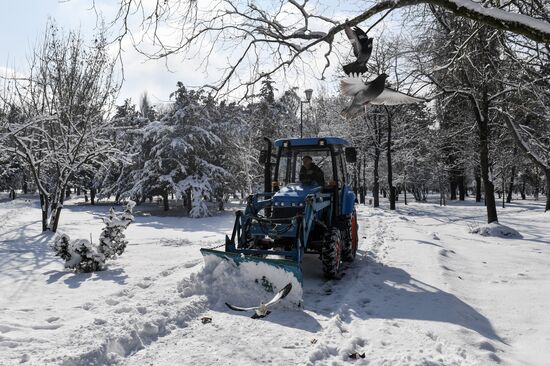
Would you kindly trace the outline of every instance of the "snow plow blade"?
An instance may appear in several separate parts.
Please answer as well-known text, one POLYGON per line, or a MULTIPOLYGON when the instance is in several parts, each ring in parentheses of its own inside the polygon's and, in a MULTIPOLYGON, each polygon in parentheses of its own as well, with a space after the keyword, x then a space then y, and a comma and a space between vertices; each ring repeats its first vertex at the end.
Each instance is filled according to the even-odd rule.
POLYGON ((301 269, 298 263, 290 260, 265 258, 238 253, 202 248, 200 250, 206 265, 215 262, 224 261, 239 269, 239 272, 244 272, 242 275, 247 278, 262 285, 268 292, 277 291, 292 283, 292 289, 290 298, 297 300, 292 302, 300 303, 302 296, 302 288, 303 278, 301 269))

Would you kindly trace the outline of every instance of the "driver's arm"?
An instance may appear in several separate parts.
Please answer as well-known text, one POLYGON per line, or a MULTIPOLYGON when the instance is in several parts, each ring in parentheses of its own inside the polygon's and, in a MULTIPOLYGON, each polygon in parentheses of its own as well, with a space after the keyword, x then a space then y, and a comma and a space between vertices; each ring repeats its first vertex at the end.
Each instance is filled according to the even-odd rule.
POLYGON ((324 186, 325 184, 324 173, 321 168, 320 169, 317 165, 316 174, 316 179, 315 179, 319 184, 320 186, 324 186))
POLYGON ((307 176, 305 167, 302 165, 300 169, 299 176, 299 180, 302 184, 303 183, 307 180, 307 176))

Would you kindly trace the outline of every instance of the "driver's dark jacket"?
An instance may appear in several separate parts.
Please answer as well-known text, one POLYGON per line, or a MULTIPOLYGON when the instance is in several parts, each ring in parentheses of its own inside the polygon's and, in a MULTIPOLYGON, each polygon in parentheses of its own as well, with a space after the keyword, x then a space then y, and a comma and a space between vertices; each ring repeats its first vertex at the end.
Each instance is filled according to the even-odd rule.
POLYGON ((300 182, 304 184, 313 184, 315 181, 318 185, 323 186, 325 185, 324 174, 322 170, 316 165, 312 163, 309 169, 302 165, 299 175, 300 182))

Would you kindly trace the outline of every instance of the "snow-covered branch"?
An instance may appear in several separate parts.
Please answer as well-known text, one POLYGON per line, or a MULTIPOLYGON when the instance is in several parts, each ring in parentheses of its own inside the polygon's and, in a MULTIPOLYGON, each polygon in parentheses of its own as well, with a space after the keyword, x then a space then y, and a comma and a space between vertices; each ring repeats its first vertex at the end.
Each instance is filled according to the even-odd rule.
MULTIPOLYGON (((133 33, 128 26, 129 18, 137 14, 142 17, 142 28, 153 32, 152 39, 158 40, 155 52, 142 52, 152 58, 161 58, 180 52, 196 55, 196 46, 207 44, 210 51, 205 58, 215 57, 216 51, 229 47, 234 50, 232 60, 219 80, 207 85, 217 93, 222 91, 231 92, 241 87, 246 89, 245 96, 249 95, 250 87, 262 79, 301 62, 306 62, 304 57, 321 51, 327 62, 321 73, 322 77, 330 64, 329 57, 334 50, 333 45, 336 35, 345 29, 340 19, 327 17, 310 2, 282 1, 270 5, 246 1, 232 0, 204 3, 179 1, 169 2, 157 0, 147 7, 139 0, 128 0, 121 3, 117 19, 123 25, 120 37, 133 33), (181 32, 179 36, 164 40, 158 29, 160 25, 168 25, 174 23, 181 32), (247 81, 237 77, 237 71, 246 62, 254 71, 247 81), (231 86, 232 80, 237 80, 235 85, 231 86)), ((381 13, 389 10, 426 4, 457 16, 471 19, 479 23, 526 37, 536 42, 550 44, 550 25, 544 17, 549 12, 538 8, 536 2, 529 6, 523 3, 519 5, 512 1, 498 7, 470 0, 381 0, 349 17, 347 24, 353 26, 369 20, 381 13)))

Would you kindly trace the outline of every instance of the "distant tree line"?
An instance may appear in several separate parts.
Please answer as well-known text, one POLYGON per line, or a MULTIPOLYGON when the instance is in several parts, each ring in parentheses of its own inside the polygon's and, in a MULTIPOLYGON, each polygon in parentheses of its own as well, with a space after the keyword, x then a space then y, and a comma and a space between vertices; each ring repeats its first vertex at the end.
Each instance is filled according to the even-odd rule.
MULTIPOLYGON (((208 202, 215 202, 220 210, 228 198, 236 194, 241 198, 262 187, 262 168, 258 162, 263 137, 275 138, 299 135, 300 99, 297 89, 278 91, 269 76, 263 78, 258 90, 239 103, 216 98, 205 89, 190 89, 178 81, 169 104, 155 106, 144 93, 137 106, 129 99, 117 106, 115 102, 120 85, 115 78, 114 63, 108 55, 106 39, 100 34, 89 44, 75 33, 64 34, 51 23, 43 41, 32 56, 27 78, 5 77, 0 102, 0 190, 7 191, 12 199, 20 192, 37 192, 41 201, 43 230, 56 231, 64 201, 71 191, 85 194, 93 205, 98 198, 131 199, 139 203, 158 197, 168 211, 171 197, 179 199, 193 218, 210 215, 208 202)), ((414 41, 406 42, 400 38, 379 40, 368 67, 373 74, 388 72, 394 88, 406 91, 425 88, 431 97, 425 105, 386 107, 368 107, 365 114, 353 120, 344 120, 339 113, 348 102, 340 96, 318 90, 309 107, 304 108, 304 136, 338 135, 348 139, 359 151, 359 162, 349 167, 359 200, 365 202, 368 190, 375 207, 380 206, 380 197, 387 197, 391 209, 408 200, 425 201, 429 193, 438 192, 441 204, 471 196, 486 203, 488 222, 497 221, 497 198, 509 203, 515 193, 521 197, 546 195, 546 210, 550 210, 550 87, 550 53, 533 42, 432 8, 430 22, 414 41)))

